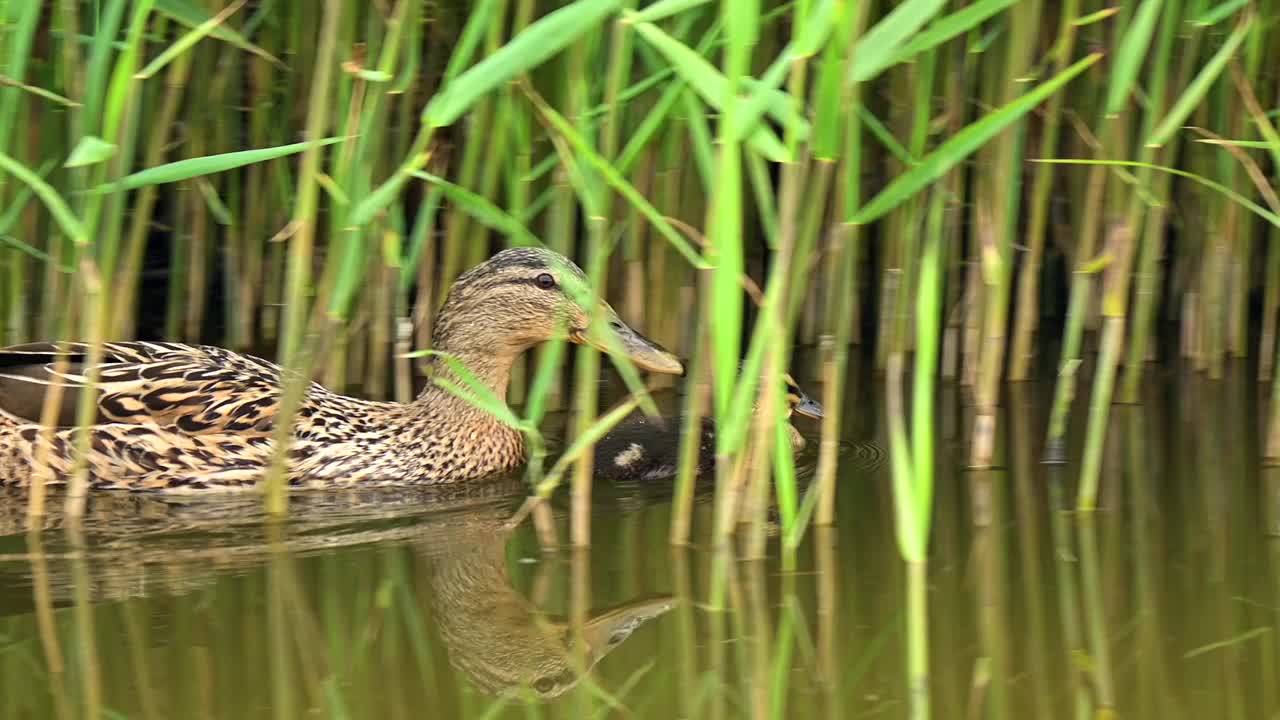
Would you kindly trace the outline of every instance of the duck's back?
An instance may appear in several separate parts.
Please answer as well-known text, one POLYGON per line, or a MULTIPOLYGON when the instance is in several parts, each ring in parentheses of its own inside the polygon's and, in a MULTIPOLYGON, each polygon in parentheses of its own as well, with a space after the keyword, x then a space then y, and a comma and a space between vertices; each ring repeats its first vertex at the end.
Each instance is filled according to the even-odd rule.
MULTIPOLYGON (((270 437, 279 397, 279 367, 265 361, 218 348, 167 343, 127 342, 104 344, 94 394, 95 418, 88 431, 87 462, 92 485, 164 490, 183 485, 250 485, 271 451, 270 437)), ((52 444, 47 459, 54 484, 66 481, 73 465, 75 412, 85 390, 89 347, 81 343, 34 343, 0 349, 0 484, 25 485, 31 478, 45 395, 61 380, 64 395, 54 421, 52 444), (65 361, 65 374, 57 373, 58 361, 65 361)))
MULTIPOLYGON (((598 442, 595 449, 594 469, 596 476, 615 481, 641 481, 671 478, 677 474, 684 423, 682 417, 652 417, 638 413, 623 421, 598 442)), ((697 463, 697 475, 706 475, 714 470, 714 424, 709 418, 702 418, 697 463)))

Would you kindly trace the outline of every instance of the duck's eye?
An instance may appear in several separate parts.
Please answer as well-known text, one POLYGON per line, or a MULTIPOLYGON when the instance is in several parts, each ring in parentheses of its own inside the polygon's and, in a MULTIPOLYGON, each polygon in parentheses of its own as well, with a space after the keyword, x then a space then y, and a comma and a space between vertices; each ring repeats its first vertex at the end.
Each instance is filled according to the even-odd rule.
POLYGON ((534 683, 534 689, 539 693, 544 695, 550 692, 555 686, 555 680, 550 677, 540 677, 534 683))
POLYGON ((555 277, 548 273, 543 273, 538 275, 535 279, 536 284, 543 289, 553 289, 556 285, 555 277))

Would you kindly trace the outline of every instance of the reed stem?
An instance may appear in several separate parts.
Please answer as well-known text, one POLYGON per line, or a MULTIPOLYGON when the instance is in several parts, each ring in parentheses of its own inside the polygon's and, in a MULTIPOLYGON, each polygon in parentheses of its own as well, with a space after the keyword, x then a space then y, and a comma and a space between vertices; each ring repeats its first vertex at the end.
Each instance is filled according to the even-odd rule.
MULTIPOLYGON (((289 254, 285 285, 285 309, 280 341, 281 364, 295 372, 284 380, 275 427, 276 450, 264 484, 266 510, 273 515, 282 515, 287 512, 285 465, 289 446, 293 438, 292 419, 302 400, 309 378, 313 356, 306 345, 304 311, 310 282, 319 188, 317 177, 320 172, 322 150, 319 145, 311 145, 302 154, 295 208, 290 223, 294 231, 289 240, 289 254)), ((307 114, 307 139, 318 139, 324 136, 330 120, 329 100, 337 34, 344 5, 338 0, 325 0, 320 37, 307 114)))

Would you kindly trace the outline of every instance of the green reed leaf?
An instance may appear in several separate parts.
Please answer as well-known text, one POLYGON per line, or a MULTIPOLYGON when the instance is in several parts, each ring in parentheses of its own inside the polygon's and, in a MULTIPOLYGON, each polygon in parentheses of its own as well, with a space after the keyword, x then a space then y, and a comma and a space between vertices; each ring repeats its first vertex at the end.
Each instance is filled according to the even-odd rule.
POLYGON ((223 27, 224 22, 244 5, 247 0, 238 0, 185 33, 158 55, 145 67, 134 76, 137 79, 149 79, 175 59, 195 46, 198 42, 214 33, 218 28, 223 27))
POLYGON ((1214 25, 1226 19, 1248 4, 1248 0, 1227 0, 1227 1, 1208 9, 1190 22, 1193 26, 1202 27, 1206 27, 1214 25))
POLYGON ((590 31, 598 30, 598 25, 619 6, 621 0, 580 0, 548 14, 517 35, 507 44, 461 74, 431 98, 423 112, 423 123, 436 127, 450 125, 481 98, 499 86, 536 67, 590 31))
MULTIPOLYGON (((1263 110, 1254 102, 1247 102, 1246 106, 1255 128, 1262 138, 1261 146, 1268 150, 1272 157, 1273 163, 1273 168, 1280 168, 1280 134, 1271 120, 1263 110)), ((1225 140, 1224 144, 1233 144, 1237 141, 1225 140)), ((1246 83, 1250 81, 1243 79, 1246 83)))
POLYGON ((1198 138, 1193 142, 1211 145, 1231 146, 1250 149, 1266 149, 1274 151, 1280 150, 1280 142, 1272 142, 1264 140, 1242 140, 1230 139, 1198 138))
POLYGON ((711 0, 658 0, 629 16, 628 23, 653 22, 678 14, 694 7, 706 4, 711 0))
POLYGON ((425 171, 416 171, 411 175, 439 187, 443 193, 457 208, 482 224, 508 236, 515 245, 544 245, 541 241, 521 222, 484 197, 425 171))
POLYGON ((99 193, 130 190, 146 186, 176 182, 217 173, 299 153, 314 145, 327 146, 341 141, 345 138, 334 137, 311 142, 303 142, 274 147, 226 153, 187 159, 145 169, 127 176, 116 182, 98 186, 92 190, 99 193))
MULTIPOLYGON (((9 233, 16 225, 21 215, 33 193, 33 188, 28 185, 23 185, 18 189, 9 206, 0 217, 0 236, 9 233)), ((56 163, 47 159, 37 173, 38 177, 45 178, 56 163)))
POLYGON ((530 170, 524 177, 518 178, 521 183, 530 183, 535 182, 546 175, 559 164, 559 158, 554 155, 550 154, 530 170))
POLYGON ((220 225, 230 226, 235 224, 234 216, 230 208, 222 201, 213 185, 203 178, 199 178, 196 183, 198 190, 201 194, 209 211, 220 225))
POLYGON ((397 269, 403 264, 403 235, 399 229, 394 230, 388 229, 383 234, 380 249, 386 266, 390 268, 397 269))
POLYGON ((1096 23, 1111 17, 1118 13, 1120 8, 1116 7, 1109 7, 1078 17, 1071 21, 1071 25, 1077 27, 1081 27, 1096 23))
POLYGON ((1109 117, 1119 114, 1127 102, 1135 80, 1147 56, 1147 52, 1159 15, 1159 11, 1163 0, 1145 0, 1138 10, 1119 44, 1115 59, 1109 73, 1110 79, 1104 113, 1109 117))
POLYGON ((47 253, 41 250, 19 240, 6 233, 0 233, 0 242, 34 258, 54 267, 60 272, 69 274, 75 271, 71 266, 56 264, 55 259, 47 253))
POLYGON ((946 0, 906 0, 891 11, 863 35, 856 44, 850 70, 849 80, 856 82, 865 82, 874 78, 894 63, 900 49, 905 45, 909 38, 943 8, 946 0))
POLYGON ((597 419, 571 443, 549 471, 545 480, 539 484, 537 491, 540 496, 547 498, 559 484, 564 473, 572 463, 579 459, 613 428, 635 409, 640 402, 640 398, 633 395, 597 419))
POLYGON ((0 169, 12 175, 29 187, 45 205, 64 234, 78 244, 85 244, 89 241, 85 234, 83 225, 59 193, 33 170, 6 154, 0 152, 0 169))
MULTIPOLYGON (((787 699, 791 691, 795 645, 796 627, 799 623, 798 614, 795 610, 795 595, 789 591, 785 597, 776 637, 770 650, 772 657, 768 662, 770 668, 768 672, 768 691, 769 705, 768 714, 761 716, 776 719, 788 717, 787 708, 787 699)), ((784 567, 794 571, 794 556, 783 559, 784 567)))
POLYGON ((389 178, 358 202, 350 212, 347 219, 350 225, 359 227, 368 223, 378 214, 395 201, 406 181, 411 177, 413 172, 417 171, 426 164, 426 158, 419 157, 410 159, 389 178))
POLYGON ((25 92, 50 101, 55 103, 64 107, 79 107, 80 104, 68 98, 48 90, 36 86, 25 84, 6 75, 0 75, 0 86, 4 86, 17 88, 25 92))
POLYGON ((71 152, 63 166, 68 168, 81 167, 96 164, 107 160, 114 156, 117 150, 117 146, 98 137, 89 135, 81 138, 71 152))
MULTIPOLYGON (((189 0, 156 0, 155 5, 156 11, 189 28, 198 29, 212 19, 213 15, 196 3, 189 0)), ((236 30, 224 24, 217 24, 207 33, 213 37, 256 55, 277 65, 283 64, 272 55, 249 41, 236 30)))
POLYGON ((759 324, 752 335, 745 358, 737 366, 737 381, 734 385, 734 395, 718 418, 716 437, 716 449, 718 455, 732 454, 744 446, 755 410, 758 383, 760 382, 765 350, 765 339, 769 332, 764 324, 759 324))
POLYGON ((601 178, 612 187, 652 224, 657 231, 684 257, 696 268, 708 268, 704 258, 666 221, 665 217, 636 190, 617 169, 591 147, 566 119, 535 95, 531 95, 531 99, 539 113, 551 130, 560 136, 599 173, 601 178))
POLYGON ((365 246, 363 235, 356 228, 348 227, 337 232, 331 241, 332 252, 337 260, 336 273, 327 309, 330 318, 341 321, 348 319, 352 303, 365 277, 366 259, 365 246))
POLYGON ((779 87, 786 78, 792 63, 798 57, 784 54, 766 71, 766 75, 759 80, 743 77, 742 82, 751 92, 738 109, 735 138, 750 141, 748 130, 755 131, 762 127, 759 120, 766 112, 773 118, 785 118, 782 123, 791 129, 799 140, 807 139, 811 131, 809 123, 802 115, 800 105, 788 94, 779 87))
POLYGON ((1164 172, 1188 179, 1212 189, 1232 201, 1256 214, 1274 226, 1280 227, 1280 216, 1253 202, 1241 194, 1222 184, 1197 174, 1176 168, 1136 161, 1069 159, 1037 159, 1032 162, 1078 165, 1098 165, 1143 168, 1164 172))
POLYGON ((424 253, 428 237, 432 230, 443 194, 443 189, 433 183, 426 192, 426 196, 418 210, 410 233, 408 251, 404 261, 401 265, 398 279, 397 288, 400 293, 407 293, 416 277, 418 267, 424 253))
POLYGON ((819 68, 815 93, 813 117, 814 128, 811 146, 813 156, 821 160, 832 161, 838 158, 842 137, 849 120, 843 116, 845 100, 843 79, 847 49, 842 41, 827 42, 819 68))
POLYGON ((489 27, 496 0, 481 0, 469 10, 468 17, 443 73, 441 84, 445 85, 451 82, 470 64, 476 49, 489 27))
POLYGON ((945 235, 943 219, 946 207, 946 197, 940 188, 932 193, 925 232, 925 245, 919 271, 916 308, 917 317, 911 421, 912 428, 913 512, 916 518, 917 543, 927 548, 931 524, 934 489, 935 443, 935 388, 941 337, 942 303, 945 279, 945 235))
POLYGON ((904 62, 921 53, 945 43, 966 33, 1013 4, 1017 0, 979 0, 969 5, 936 20, 926 29, 917 34, 894 54, 889 64, 894 65, 904 62))
POLYGON ((616 158, 616 168, 624 174, 630 172, 649 144, 659 131, 668 127, 667 117, 676 104, 682 101, 684 93, 684 83, 678 79, 669 84, 667 90, 645 115, 643 119, 629 137, 625 145, 616 158))
POLYGON ((787 55, 792 59, 812 57, 822 51, 835 28, 834 14, 837 8, 834 0, 816 0, 815 4, 809 9, 804 21, 793 41, 794 46, 787 55))
POLYGON ((862 103, 857 103, 856 110, 859 117, 874 137, 896 158, 906 166, 910 167, 917 164, 917 159, 913 157, 907 149, 893 136, 891 131, 862 103))
POLYGON ((1015 122, 1086 69, 1102 59, 1101 53, 1094 53, 1084 58, 1034 89, 967 126, 919 161, 917 165, 896 178, 857 212, 851 220, 856 224, 866 224, 879 218, 939 178, 985 144, 990 139, 1015 122))
POLYGON ((1252 27, 1254 18, 1251 16, 1238 26, 1205 66, 1200 71, 1173 105, 1160 124, 1145 143, 1147 147, 1159 147, 1165 144, 1202 100, 1241 44, 1252 27))
POLYGON ((745 139, 745 130, 756 128, 763 113, 767 110, 771 116, 777 118, 800 140, 806 140, 810 131, 809 122, 804 118, 799 104, 787 93, 779 89, 795 62, 806 59, 823 49, 829 38, 834 25, 832 18, 834 3, 830 0, 820 0, 812 9, 793 41, 786 46, 758 81, 751 78, 743 78, 744 83, 751 89, 751 93, 738 111, 736 138, 745 139))
POLYGON ((428 357, 439 357, 462 383, 455 382, 450 378, 437 373, 430 380, 457 397, 490 414, 500 421, 512 428, 524 432, 537 431, 516 415, 504 401, 500 398, 459 359, 451 354, 435 350, 427 349, 404 354, 407 358, 428 357))
POLYGON ((1259 626, 1224 640, 1218 641, 1201 646, 1185 652, 1182 656, 1183 661, 1217 650, 1228 648, 1242 644, 1253 639, 1268 635, 1274 630, 1269 626, 1259 626))
POLYGON ((685 109, 685 121, 687 125, 689 142, 703 193, 709 197, 713 184, 715 145, 703 106, 694 92, 687 90, 680 94, 681 102, 685 109))
POLYGON ((388 72, 379 70, 367 69, 363 69, 354 73, 355 77, 370 83, 384 83, 389 82, 395 77, 388 72))
POLYGON ((548 395, 554 383, 560 379, 561 361, 568 343, 564 338, 556 337, 544 344, 545 349, 540 358, 538 367, 526 398, 524 413, 527 421, 536 425, 541 421, 545 413, 548 395))
MULTIPOLYGON (((0 241, 28 255, 54 267, 59 271, 65 273, 70 273, 74 270, 69 266, 55 264, 55 260, 51 255, 8 234, 16 225, 22 213, 34 192, 32 186, 24 184, 16 193, 10 205, 0 217, 0 241)), ((45 177, 57 163, 52 160, 47 160, 36 175, 41 178, 45 177)))
POLYGON ((778 411, 774 427, 774 467, 775 489, 783 533, 789 533, 795 522, 798 506, 795 459, 790 437, 790 423, 785 413, 778 411))
POLYGON ((99 128, 103 117, 103 101, 106 91, 108 73, 112 66, 110 59, 116 37, 123 19, 126 2, 122 0, 108 0, 98 12, 89 55, 87 59, 82 97, 83 109, 81 116, 81 129, 87 132, 99 128))
MULTIPOLYGON (((719 111, 723 111, 722 103, 728 89, 728 80, 717 68, 691 48, 650 23, 636 23, 635 28, 638 33, 667 59, 680 77, 709 105, 719 111)), ((771 129, 756 122, 751 124, 735 125, 735 136, 740 137, 746 136, 753 148, 772 161, 785 162, 790 159, 790 154, 783 143, 771 129), (751 128, 749 135, 742 132, 747 128, 751 128)), ((777 109, 776 104, 771 104, 771 109, 777 109)))
POLYGON ((818 500, 821 494, 820 490, 821 484, 813 481, 806 490, 800 502, 790 528, 785 530, 783 541, 785 547, 794 549, 799 546, 803 538, 804 533, 808 527, 818 500))
POLYGON ((19 139, 20 108, 26 103, 20 91, 24 86, 23 81, 27 79, 28 66, 38 53, 33 49, 41 15, 41 3, 10 3, 12 16, 3 28, 0 45, 0 69, 3 73, 3 81, 0 85, 9 86, 0 88, 0 151, 7 151, 11 144, 19 139))
MULTIPOLYGON (((666 120, 678 103, 687 106, 689 93, 686 83, 678 77, 673 81, 666 82, 661 97, 655 102, 637 127, 616 159, 617 168, 625 174, 630 172, 635 162, 659 131, 667 129, 670 125, 666 120)), ((635 48, 640 57, 654 72, 651 77, 667 78, 676 74, 674 70, 650 45, 639 43, 635 48)), ((697 47, 699 53, 709 52, 718 37, 719 25, 718 19, 703 35, 697 47)), ((703 114, 699 108, 695 118, 701 119, 703 114)), ((691 126, 691 133, 696 130, 691 126)))
POLYGON ((779 232, 779 223, 775 189, 769 171, 769 166, 758 153, 748 152, 745 156, 752 193, 758 207, 758 214, 767 246, 772 250, 776 250, 779 232))
POLYGON ((895 533, 901 555, 909 562, 920 561, 924 556, 924 550, 918 542, 920 534, 919 519, 913 509, 917 506, 910 440, 907 433, 903 399, 903 374, 901 352, 893 352, 889 359, 889 368, 886 375, 886 400, 891 463, 892 493, 895 512, 895 533))

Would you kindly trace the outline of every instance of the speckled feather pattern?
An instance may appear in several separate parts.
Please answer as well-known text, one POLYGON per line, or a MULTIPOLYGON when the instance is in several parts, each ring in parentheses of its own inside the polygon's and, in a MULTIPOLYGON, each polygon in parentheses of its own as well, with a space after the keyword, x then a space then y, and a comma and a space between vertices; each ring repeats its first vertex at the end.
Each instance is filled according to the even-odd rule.
MULTIPOLYGON (((596 475, 615 481, 647 481, 673 477, 677 473, 683 421, 680 417, 652 417, 635 413, 617 426, 596 445, 594 467, 596 475)), ((710 475, 715 469, 715 449, 714 424, 709 418, 702 418, 696 472, 698 476, 710 475)))
MULTIPOLYGON (((251 488, 260 480, 274 452, 275 421, 279 408, 282 368, 264 360, 215 347, 160 343, 107 343, 100 374, 99 421, 92 427, 87 460, 91 487, 170 491, 251 488)), ((524 459, 521 436, 491 416, 432 386, 410 405, 362 400, 333 393, 313 382, 298 411, 285 473, 293 486, 331 486, 365 484, 442 484, 500 473, 518 466, 524 459)), ((39 426, 0 410, 0 484, 24 486, 31 480, 39 426)), ((71 470, 74 428, 57 428, 49 456, 55 484, 65 483, 71 470)), ((74 344, 60 344, 63 352, 83 352, 88 348, 74 344)))

